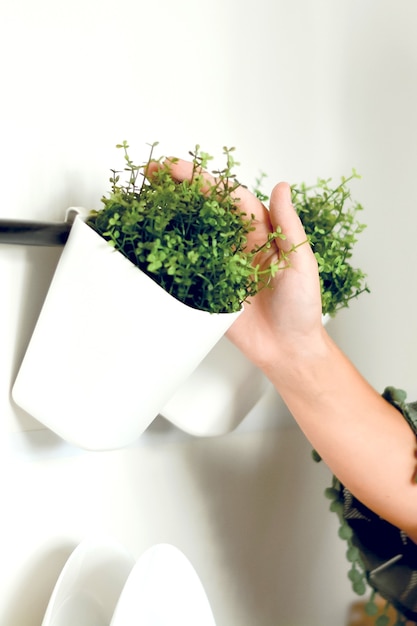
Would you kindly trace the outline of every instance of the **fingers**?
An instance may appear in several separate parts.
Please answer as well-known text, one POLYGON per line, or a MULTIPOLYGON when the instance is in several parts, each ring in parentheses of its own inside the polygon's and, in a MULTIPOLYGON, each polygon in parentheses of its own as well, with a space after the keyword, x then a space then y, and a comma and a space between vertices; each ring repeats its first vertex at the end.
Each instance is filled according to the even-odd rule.
MULTIPOLYGON (((187 161, 168 156, 162 163, 154 161, 150 162, 146 170, 146 175, 149 179, 156 171, 162 167, 168 168, 174 181, 179 182, 186 180, 191 180, 194 174, 194 167, 192 162, 187 161)), ((208 184, 206 189, 208 192, 209 185, 215 185, 215 178, 207 172, 201 172, 208 184)), ((203 193, 205 190, 203 187, 203 193)))
MULTIPOLYGON (((175 181, 180 182, 187 179, 191 179, 193 172, 193 166, 192 162, 186 161, 172 157, 169 157, 164 160, 163 165, 169 168, 172 177, 175 181)), ((152 162, 148 168, 148 173, 153 174, 157 169, 161 167, 161 163, 152 162)), ((211 178, 212 182, 214 179, 207 174, 207 178, 211 178)))
MULTIPOLYGON (((253 216, 254 224, 258 231, 258 236, 266 238, 268 233, 280 226, 286 238, 279 241, 279 247, 284 251, 288 251, 293 247, 305 242, 307 238, 302 224, 293 206, 291 198, 291 189, 288 183, 282 182, 275 186, 271 194, 269 211, 256 196, 243 186, 239 186, 232 192, 241 211, 249 217, 253 216)), ((164 161, 164 165, 168 166, 173 179, 179 182, 192 178, 194 171, 193 162, 170 157, 164 161)), ((162 165, 158 162, 150 162, 146 172, 147 177, 151 177, 162 165)), ((206 172, 202 172, 204 177, 211 186, 216 183, 214 176, 206 172)))
POLYGON ((293 206, 291 198, 291 189, 288 183, 282 182, 275 186, 271 194, 270 201, 270 217, 273 229, 280 226, 286 238, 279 241, 279 246, 282 250, 287 252, 294 246, 296 246, 306 241, 307 237, 301 221, 296 212, 293 206))
MULTIPOLYGON (((275 239, 274 249, 271 249, 271 253, 277 252, 290 253, 295 247, 298 253, 292 256, 291 265, 300 269, 313 268, 316 272, 316 262, 310 245, 301 245, 306 243, 307 237, 301 221, 293 206, 291 196, 291 189, 288 183, 282 182, 273 187, 268 210, 258 198, 245 187, 239 186, 231 192, 236 199, 236 204, 243 213, 252 220, 255 229, 248 234, 247 249, 252 251, 263 247, 270 234, 279 227, 285 238, 275 239)), ((195 173, 195 167, 192 162, 170 157, 165 159, 163 164, 159 161, 149 163, 145 175, 149 178, 162 167, 168 167, 172 178, 178 182, 191 179, 195 173)), ((201 172, 209 187, 216 184, 216 178, 208 172, 201 172)))
MULTIPOLYGON (((255 223, 270 224, 268 211, 258 198, 243 186, 239 186, 232 192, 232 196, 235 197, 240 210, 249 217, 254 216, 255 223)), ((165 160, 163 164, 168 165, 173 179, 178 182, 192 178, 193 174, 193 163, 188 161, 171 157, 165 160)), ((147 169, 146 175, 151 177, 162 164, 156 162, 151 162, 147 169)), ((213 185, 217 182, 214 176, 206 172, 202 173, 209 184, 213 185)))

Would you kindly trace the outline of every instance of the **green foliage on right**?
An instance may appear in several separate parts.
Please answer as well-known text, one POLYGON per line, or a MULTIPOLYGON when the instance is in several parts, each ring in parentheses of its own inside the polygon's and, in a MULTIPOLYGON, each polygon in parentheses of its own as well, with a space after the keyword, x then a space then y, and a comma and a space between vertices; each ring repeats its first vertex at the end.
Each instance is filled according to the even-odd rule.
POLYGON ((334 187, 330 185, 331 179, 318 179, 317 184, 308 188, 304 183, 292 187, 292 201, 303 223, 308 238, 318 263, 321 287, 323 314, 334 316, 339 309, 347 307, 351 299, 370 291, 365 283, 366 276, 362 270, 351 266, 352 252, 358 236, 366 226, 357 220, 358 212, 363 210, 362 205, 352 200, 348 183, 355 178, 360 178, 354 169, 352 174, 349 178, 342 177, 340 184, 334 187))
MULTIPOLYGON (((370 596, 365 605, 365 612, 370 616, 375 617, 374 626, 405 626, 409 623, 399 609, 395 609, 394 604, 398 602, 404 603, 405 599, 412 588, 404 587, 401 597, 396 589, 391 592, 392 582, 399 574, 394 571, 390 582, 386 577, 380 590, 378 580, 373 579, 371 574, 383 569, 389 572, 386 561, 379 565, 373 564, 368 572, 361 554, 367 558, 369 568, 369 557, 366 557, 367 547, 356 535, 348 520, 354 520, 356 516, 351 514, 344 487, 335 475, 333 475, 331 486, 325 489, 324 494, 330 502, 329 510, 337 515, 339 522, 338 536, 347 543, 346 558, 350 566, 348 577, 351 583, 353 591, 359 595, 363 595, 370 590, 370 596), (377 592, 381 597, 388 598, 382 610, 376 603, 376 596, 377 592), (395 617, 390 619, 390 608, 394 609, 395 617)), ((385 388, 382 397, 399 411, 407 421, 415 434, 417 434, 417 402, 407 403, 407 393, 403 390, 390 386, 385 388)), ((315 462, 321 462, 321 456, 313 448, 312 457, 315 462)), ((414 572, 411 572, 409 581, 413 580, 414 572)), ((369 553, 373 554, 372 546, 369 553)), ((376 551, 372 558, 377 556, 376 551)))
MULTIPOLYGON (((350 566, 347 575, 351 583, 353 591, 358 595, 362 596, 370 591, 370 596, 365 605, 365 610, 366 614, 375 618, 375 626, 406 626, 407 620, 400 612, 395 611, 396 615, 394 623, 389 617, 388 612, 391 606, 390 602, 386 600, 382 613, 375 600, 377 591, 371 587, 367 577, 367 573, 358 548, 355 543, 355 537, 353 531, 344 518, 344 507, 342 494, 343 488, 339 480, 333 475, 331 487, 325 489, 324 494, 330 501, 329 509, 338 516, 340 527, 339 525, 338 536, 347 543, 346 558, 350 566)), ((313 455, 314 460, 320 461, 319 455, 313 455)))

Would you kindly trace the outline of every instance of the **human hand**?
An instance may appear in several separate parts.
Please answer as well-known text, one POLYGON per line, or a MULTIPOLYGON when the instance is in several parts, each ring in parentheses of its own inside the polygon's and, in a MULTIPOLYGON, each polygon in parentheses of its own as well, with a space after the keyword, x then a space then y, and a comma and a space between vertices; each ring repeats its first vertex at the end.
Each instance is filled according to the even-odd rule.
POLYGON ((248 241, 249 248, 280 226, 286 239, 275 239, 271 251, 273 258, 264 258, 264 264, 281 259, 284 253, 289 253, 288 261, 281 261, 281 269, 276 275, 269 287, 260 292, 245 306, 245 310, 228 332, 228 336, 247 357, 263 369, 268 370, 297 352, 323 330, 320 284, 316 260, 307 239, 303 226, 292 204, 290 186, 286 183, 279 183, 273 188, 270 198, 269 211, 247 190, 238 191, 240 198, 240 208, 248 214, 254 213, 257 241, 248 241))
MULTIPOLYGON (((269 249, 259 252, 256 260, 262 268, 278 261, 281 268, 269 285, 244 305, 244 311, 228 331, 228 337, 246 356, 258 366, 265 370, 288 356, 289 351, 300 346, 317 332, 322 330, 320 285, 315 257, 309 245, 301 222, 292 205, 290 186, 285 183, 280 183, 272 190, 269 211, 260 200, 247 189, 241 186, 233 192, 240 210, 249 216, 254 215, 253 224, 255 228, 249 235, 247 245, 249 250, 262 246, 273 231, 280 225, 286 239, 275 238, 269 249)), ((192 162, 174 159, 169 165, 174 180, 181 181, 192 176, 192 162)), ((159 166, 151 163, 146 174, 150 176, 159 166)), ((208 181, 212 177, 206 173, 208 181)))

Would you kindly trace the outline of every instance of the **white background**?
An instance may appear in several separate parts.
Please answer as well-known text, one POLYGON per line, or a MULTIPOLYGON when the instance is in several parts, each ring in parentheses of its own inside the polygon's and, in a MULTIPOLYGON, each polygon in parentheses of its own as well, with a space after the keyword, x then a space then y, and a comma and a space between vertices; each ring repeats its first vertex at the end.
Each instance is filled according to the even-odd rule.
MULTIPOLYGON (((314 182, 317 176, 338 178, 355 167, 363 177, 354 185, 354 196, 364 204, 363 220, 368 224, 355 253, 355 262, 367 272, 372 294, 363 296, 329 325, 328 329, 378 391, 391 384, 405 388, 411 399, 417 398, 415 292, 417 214, 414 187, 417 164, 417 5, 414 0, 338 0, 264 0, 241 2, 233 0, 135 2, 99 0, 52 1, 2 0, 0 7, 1 96, 0 115, 1 218, 62 220, 67 206, 99 207, 101 195, 108 190, 109 169, 119 164, 115 144, 127 138, 139 160, 146 157, 146 143, 160 141, 160 152, 184 157, 197 142, 207 151, 218 155, 223 145, 236 146, 243 181, 250 185, 261 170, 268 172, 267 187, 279 180, 314 182)), ((197 569, 210 598, 218 626, 342 626, 352 595, 345 575, 344 546, 336 537, 336 524, 321 493, 329 478, 326 469, 310 462, 310 448, 273 392, 268 395, 235 433, 216 439, 195 439, 183 435, 159 419, 131 449, 91 454, 64 445, 10 403, 10 389, 59 256, 59 250, 0 245, 0 439, 5 450, 1 457, 0 578, 0 626, 39 626, 56 577, 71 550, 84 537, 98 533, 110 534, 138 557, 149 545, 166 540, 182 549, 197 569)))

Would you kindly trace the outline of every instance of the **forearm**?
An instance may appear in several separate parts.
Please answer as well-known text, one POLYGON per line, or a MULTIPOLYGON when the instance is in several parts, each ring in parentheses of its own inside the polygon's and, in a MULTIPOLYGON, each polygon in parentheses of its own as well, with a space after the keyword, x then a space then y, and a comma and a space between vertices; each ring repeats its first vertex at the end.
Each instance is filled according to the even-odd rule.
POLYGON ((417 540, 417 486, 414 481, 416 466, 416 443, 414 434, 400 413, 380 396, 364 379, 323 329, 313 341, 300 344, 309 346, 301 349, 292 345, 283 350, 281 345, 279 362, 270 362, 264 366, 264 371, 275 386, 301 428, 313 446, 342 483, 367 506, 417 540))

